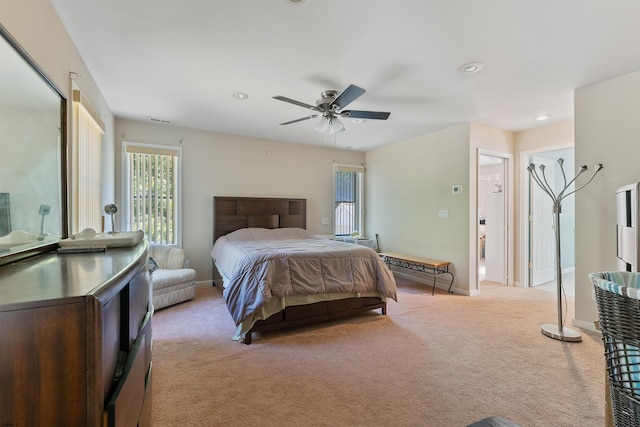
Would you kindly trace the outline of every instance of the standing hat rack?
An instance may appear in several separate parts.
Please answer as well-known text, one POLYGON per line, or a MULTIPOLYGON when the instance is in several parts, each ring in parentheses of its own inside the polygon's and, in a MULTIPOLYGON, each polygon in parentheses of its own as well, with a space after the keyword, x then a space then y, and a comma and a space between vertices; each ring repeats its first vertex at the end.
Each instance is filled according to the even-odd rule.
POLYGON ((581 336, 579 332, 572 328, 564 327, 562 299, 563 288, 562 283, 561 246, 560 223, 560 214, 562 211, 562 200, 588 185, 603 168, 602 164, 597 165, 593 174, 589 180, 581 186, 572 191, 567 192, 576 181, 579 176, 589 169, 586 165, 581 166, 579 171, 573 179, 568 183, 563 165, 565 159, 559 158, 558 163, 562 173, 564 186, 560 192, 556 194, 546 178, 544 165, 539 165, 540 175, 536 170, 536 165, 531 162, 527 168, 531 177, 552 200, 553 204, 554 224, 555 231, 557 298, 557 302, 558 314, 557 325, 551 324, 543 324, 541 327, 542 334, 554 339, 571 342, 581 342, 581 336))

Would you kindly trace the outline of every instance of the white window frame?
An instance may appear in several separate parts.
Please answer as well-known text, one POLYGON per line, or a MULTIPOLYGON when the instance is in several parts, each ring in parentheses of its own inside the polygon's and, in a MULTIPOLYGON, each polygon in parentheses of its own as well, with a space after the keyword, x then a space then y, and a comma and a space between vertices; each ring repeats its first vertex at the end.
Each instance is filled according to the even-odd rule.
POLYGON ((336 216, 336 200, 337 196, 336 191, 336 173, 339 171, 355 172, 359 174, 357 182, 356 197, 356 210, 358 229, 356 230, 351 230, 358 232, 359 236, 364 236, 364 192, 365 170, 364 166, 360 165, 341 164, 335 163, 333 165, 333 186, 332 211, 333 233, 334 237, 343 237, 351 234, 351 232, 347 234, 342 233, 338 235, 336 216))
POLYGON ((131 179, 130 175, 131 167, 129 156, 127 151, 129 147, 137 147, 145 150, 162 152, 171 151, 177 152, 175 193, 174 207, 175 227, 175 233, 174 242, 167 244, 175 246, 182 247, 182 159, 182 147, 178 146, 122 141, 122 183, 123 205, 123 214, 121 218, 122 225, 125 230, 131 230, 131 179))

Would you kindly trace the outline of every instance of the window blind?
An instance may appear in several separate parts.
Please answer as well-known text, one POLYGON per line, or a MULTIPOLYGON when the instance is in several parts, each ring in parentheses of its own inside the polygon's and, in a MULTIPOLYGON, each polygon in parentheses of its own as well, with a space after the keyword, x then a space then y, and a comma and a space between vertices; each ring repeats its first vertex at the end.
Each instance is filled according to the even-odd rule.
POLYGON ((362 233, 362 219, 361 215, 362 211, 362 176, 365 168, 361 166, 334 164, 334 232, 336 236, 350 235, 353 231, 362 233))
POLYGON ((156 243, 178 244, 178 205, 177 200, 179 151, 170 147, 127 145, 124 150, 127 156, 129 188, 129 223, 133 229, 144 231, 149 241, 156 243))
POLYGON ((72 233, 76 233, 86 228, 92 228, 98 231, 102 231, 101 186, 101 157, 102 135, 104 131, 104 125, 95 112, 79 91, 73 90, 73 97, 72 162, 71 223, 72 233))

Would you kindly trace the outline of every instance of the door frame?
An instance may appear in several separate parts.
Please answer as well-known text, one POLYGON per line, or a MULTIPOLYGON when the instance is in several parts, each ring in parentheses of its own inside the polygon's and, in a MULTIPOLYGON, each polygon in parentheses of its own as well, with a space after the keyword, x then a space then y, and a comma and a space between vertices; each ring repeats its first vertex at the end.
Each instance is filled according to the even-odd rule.
POLYGON ((532 155, 548 152, 566 149, 574 149, 575 154, 575 144, 570 143, 568 144, 561 144, 534 149, 520 152, 520 172, 519 187, 520 201, 518 209, 519 213, 519 230, 517 231, 519 235, 519 252, 521 255, 518 260, 519 264, 519 269, 518 280, 521 285, 526 288, 530 287, 529 276, 530 243, 529 240, 529 192, 530 176, 527 170, 528 164, 528 158, 532 155))
MULTIPOLYGON (((530 178, 527 188, 528 208, 527 224, 528 228, 527 236, 529 240, 528 249, 528 270, 527 279, 528 287, 533 287, 555 281, 556 276, 555 257, 555 225, 553 210, 553 202, 546 192, 530 178)), ((544 155, 532 154, 528 157, 536 164, 537 173, 541 173, 539 169, 543 164, 545 168, 545 176, 549 184, 553 186, 555 192, 556 172, 556 161, 544 155)))
POLYGON ((513 155, 509 153, 486 150, 478 148, 476 152, 476 175, 475 179, 476 189, 474 222, 475 226, 473 229, 475 234, 474 239, 476 241, 475 248, 475 258, 473 263, 475 266, 475 287, 476 293, 480 294, 479 266, 479 258, 480 256, 477 243, 479 232, 479 223, 478 206, 479 202, 478 187, 480 173, 479 168, 480 156, 488 156, 500 158, 504 160, 504 184, 503 191, 505 195, 505 257, 504 263, 505 269, 504 286, 514 286, 514 273, 513 269, 514 263, 514 249, 513 214, 514 199, 513 170, 513 155))

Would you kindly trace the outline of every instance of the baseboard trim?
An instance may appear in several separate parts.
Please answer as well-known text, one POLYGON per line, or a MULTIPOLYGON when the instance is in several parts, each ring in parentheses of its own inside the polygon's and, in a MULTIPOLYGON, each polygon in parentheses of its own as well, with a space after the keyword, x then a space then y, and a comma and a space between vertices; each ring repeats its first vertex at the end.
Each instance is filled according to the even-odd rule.
POLYGON ((577 319, 573 319, 572 322, 572 326, 578 327, 582 329, 594 332, 601 332, 597 330, 593 321, 591 322, 581 320, 577 319))
POLYGON ((196 281, 196 287, 209 287, 215 285, 213 282, 213 280, 205 280, 203 281, 196 281))
MULTIPOLYGON (((432 276, 427 277, 412 273, 403 271, 397 268, 393 268, 392 271, 394 275, 418 282, 427 286, 430 291, 433 284, 433 280, 432 276)), ((436 288, 441 290, 448 291, 450 281, 447 279, 442 279, 438 277, 436 279, 436 288)), ((457 288, 455 281, 451 289, 452 293, 468 296, 471 295, 468 290, 457 288)))

